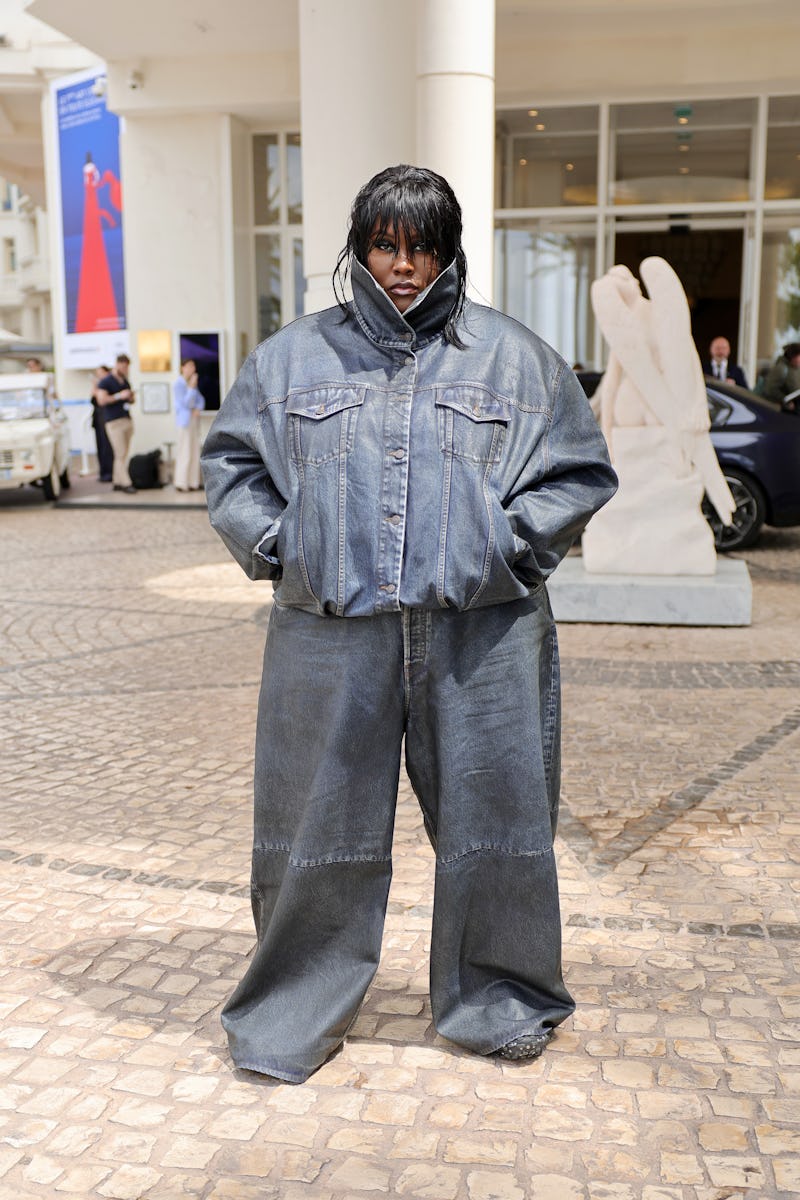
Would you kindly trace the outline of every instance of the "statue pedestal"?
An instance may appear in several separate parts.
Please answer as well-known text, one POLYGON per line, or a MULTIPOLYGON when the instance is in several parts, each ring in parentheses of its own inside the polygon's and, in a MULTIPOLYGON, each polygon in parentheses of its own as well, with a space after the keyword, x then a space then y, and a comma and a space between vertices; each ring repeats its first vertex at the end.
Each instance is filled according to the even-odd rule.
POLYGON ((751 624, 752 587, 745 561, 722 557, 718 558, 716 574, 708 576, 631 575, 587 574, 580 556, 567 556, 548 580, 547 587, 555 620, 561 622, 710 626, 743 626, 751 624))

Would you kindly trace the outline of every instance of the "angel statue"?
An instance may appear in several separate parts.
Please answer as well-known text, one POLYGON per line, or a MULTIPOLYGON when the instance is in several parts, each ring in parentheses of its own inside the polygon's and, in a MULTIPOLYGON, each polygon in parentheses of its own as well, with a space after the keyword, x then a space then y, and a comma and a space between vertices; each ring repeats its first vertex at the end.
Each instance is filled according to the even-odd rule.
POLYGON ((680 280, 665 259, 651 256, 642 261, 639 272, 650 298, 644 298, 639 283, 626 266, 616 265, 591 286, 594 312, 611 351, 607 369, 591 403, 605 435, 621 486, 610 502, 593 517, 582 539, 584 568, 590 574, 714 575, 717 566, 713 534, 700 509, 704 492, 726 526, 736 506, 719 466, 709 435, 710 422, 702 368, 691 334, 689 308, 680 280))

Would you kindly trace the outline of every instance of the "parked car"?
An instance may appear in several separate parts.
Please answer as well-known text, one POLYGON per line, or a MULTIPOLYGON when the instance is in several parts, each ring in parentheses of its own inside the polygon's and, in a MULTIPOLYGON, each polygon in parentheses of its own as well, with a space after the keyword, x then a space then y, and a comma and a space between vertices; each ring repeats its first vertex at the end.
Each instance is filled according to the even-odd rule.
MULTIPOLYGON (((763 525, 786 527, 800 525, 800 413, 783 410, 779 404, 748 390, 707 376, 705 381, 711 422, 711 439, 721 467, 737 505, 731 526, 725 527, 706 498, 703 503, 703 512, 712 528, 717 549, 721 551, 736 550, 752 545, 757 539, 763 525)), ((577 375, 588 397, 592 397, 602 377, 600 372, 578 371, 577 375)))
POLYGON ((56 500, 62 489, 70 486, 68 463, 70 451, 67 419, 58 402, 48 398, 48 376, 44 373, 0 374, 0 488, 7 489, 20 487, 26 484, 38 484, 47 500, 56 500))

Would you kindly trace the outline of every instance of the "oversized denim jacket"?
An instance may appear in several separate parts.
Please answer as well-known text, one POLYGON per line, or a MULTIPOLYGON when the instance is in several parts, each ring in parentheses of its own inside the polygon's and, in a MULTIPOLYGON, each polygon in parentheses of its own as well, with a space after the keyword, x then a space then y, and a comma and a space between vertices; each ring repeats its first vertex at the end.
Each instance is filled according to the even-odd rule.
POLYGON ((355 261, 352 274, 353 298, 345 314, 338 306, 295 321, 258 346, 245 362, 206 439, 202 460, 211 523, 250 578, 274 580, 277 602, 319 614, 358 617, 411 607, 468 609, 510 601, 529 595, 552 572, 593 513, 614 495, 616 480, 603 439, 580 385, 562 359, 535 334, 497 311, 468 302, 458 328, 464 349, 446 343, 441 332, 456 295, 455 267, 450 265, 402 315, 367 270, 355 261))

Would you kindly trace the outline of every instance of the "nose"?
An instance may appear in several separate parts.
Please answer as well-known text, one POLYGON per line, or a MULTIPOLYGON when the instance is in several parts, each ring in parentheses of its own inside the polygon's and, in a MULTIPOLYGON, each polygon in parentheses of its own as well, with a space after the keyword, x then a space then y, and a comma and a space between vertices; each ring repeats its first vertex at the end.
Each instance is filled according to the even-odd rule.
POLYGON ((393 264, 394 271, 400 274, 410 275, 414 273, 414 264, 407 250, 402 246, 398 251, 393 264))

